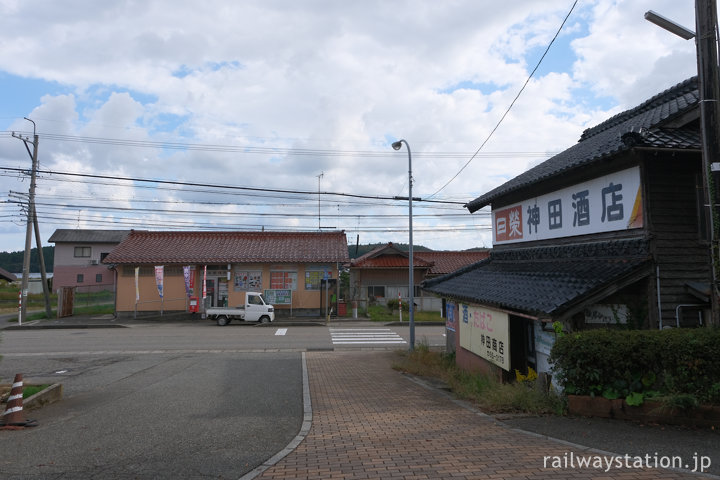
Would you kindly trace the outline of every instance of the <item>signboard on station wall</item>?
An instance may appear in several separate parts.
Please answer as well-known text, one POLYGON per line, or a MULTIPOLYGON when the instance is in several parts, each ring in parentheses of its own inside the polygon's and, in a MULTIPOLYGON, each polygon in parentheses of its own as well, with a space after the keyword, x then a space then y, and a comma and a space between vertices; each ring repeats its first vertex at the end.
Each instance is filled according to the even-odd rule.
POLYGON ((493 225, 493 245, 541 240, 638 228, 643 227, 643 209, 639 166, 596 178, 580 184, 497 209, 492 211, 493 225))
POLYGON ((509 318, 507 313, 486 308, 459 304, 459 310, 460 346, 469 351, 510 372, 509 318))
POLYGON ((292 305, 292 289, 265 289, 263 296, 267 304, 274 305, 292 305))

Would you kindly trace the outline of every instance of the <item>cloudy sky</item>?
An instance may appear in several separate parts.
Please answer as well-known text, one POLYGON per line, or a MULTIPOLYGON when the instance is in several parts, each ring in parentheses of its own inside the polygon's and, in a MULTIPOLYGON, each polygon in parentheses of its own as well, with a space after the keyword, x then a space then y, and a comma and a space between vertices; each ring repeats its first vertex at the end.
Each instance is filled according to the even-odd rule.
POLYGON ((24 204, 28 194, 30 158, 23 142, 12 134, 32 137, 34 120, 39 137, 37 207, 43 245, 56 228, 306 230, 343 229, 350 243, 408 242, 408 201, 392 199, 408 195, 408 150, 393 151, 390 143, 401 138, 411 146, 413 189, 414 244, 440 250, 492 246, 488 212, 468 213, 462 205, 576 142, 584 130, 696 74, 695 45, 646 22, 642 14, 651 9, 695 30, 693 0, 578 0, 509 1, 489 0, 241 0, 164 0, 99 2, 88 0, 0 0, 0 251, 23 250, 25 234, 24 204), (539 62, 538 68, 507 115, 503 117, 539 62))

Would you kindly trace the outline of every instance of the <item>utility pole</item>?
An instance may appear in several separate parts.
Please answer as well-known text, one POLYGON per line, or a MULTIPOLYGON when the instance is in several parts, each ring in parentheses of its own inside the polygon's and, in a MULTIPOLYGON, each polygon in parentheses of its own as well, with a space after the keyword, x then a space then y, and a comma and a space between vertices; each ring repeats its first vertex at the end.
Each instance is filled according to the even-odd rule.
POLYGON ((720 198, 719 186, 720 164, 720 119, 718 113, 718 102, 720 98, 720 88, 716 26, 718 21, 716 0, 695 0, 696 26, 696 40, 701 120, 703 167, 706 178, 705 186, 707 190, 706 197, 709 206, 712 272, 711 303, 712 324, 716 326, 720 325, 720 310, 718 290, 718 274, 720 253, 717 248, 720 237, 720 220, 717 213, 717 208, 720 198))
MULTIPOLYGON (((31 153, 28 144, 28 138, 14 132, 12 132, 12 136, 22 140, 32 159, 31 176, 27 210, 26 233, 21 288, 21 305, 18 324, 22 324, 23 319, 26 319, 30 261, 33 228, 35 215, 35 196, 38 148, 39 142, 35 122, 25 117, 25 119, 33 123, 33 150, 31 153)), ((46 305, 49 305, 49 297, 46 293, 46 305)), ((42 256, 42 252, 40 248, 38 253, 42 256)), ((47 286, 44 286, 44 291, 47 292, 47 286)))
POLYGON ((45 311, 48 319, 52 317, 52 311, 50 303, 50 293, 47 278, 46 268, 42 246, 38 221, 35 207, 33 206, 33 222, 36 242, 39 258, 39 263, 45 303, 45 311))

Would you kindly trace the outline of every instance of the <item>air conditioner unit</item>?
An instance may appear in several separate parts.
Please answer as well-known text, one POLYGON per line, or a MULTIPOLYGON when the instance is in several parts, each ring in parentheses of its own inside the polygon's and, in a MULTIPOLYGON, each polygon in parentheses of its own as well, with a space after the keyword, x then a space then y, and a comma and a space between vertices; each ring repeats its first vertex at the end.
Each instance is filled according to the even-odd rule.
POLYGON ((93 265, 98 265, 98 260, 96 259, 94 259, 90 261, 90 264, 93 265))

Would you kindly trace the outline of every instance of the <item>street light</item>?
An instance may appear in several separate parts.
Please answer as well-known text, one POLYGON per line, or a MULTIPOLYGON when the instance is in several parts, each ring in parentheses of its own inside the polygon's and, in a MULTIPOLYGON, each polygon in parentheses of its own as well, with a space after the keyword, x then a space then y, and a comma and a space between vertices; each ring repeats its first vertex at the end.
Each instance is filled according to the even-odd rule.
POLYGON ((408 200, 409 204, 409 321, 410 343, 410 351, 414 350, 415 340, 414 311, 414 277, 413 272, 414 268, 413 255, 413 241, 412 192, 412 172, 411 151, 409 145, 406 140, 402 139, 391 144, 392 148, 397 151, 401 148, 404 142, 408 152, 408 168, 409 190, 408 200))
POLYGON ((718 238, 716 211, 716 204, 718 200, 718 192, 714 189, 720 184, 719 179, 720 165, 717 161, 720 156, 720 128, 717 102, 720 95, 719 79, 720 73, 717 58, 717 6, 715 0, 695 0, 695 13, 696 31, 694 32, 652 11, 645 12, 645 19, 687 40, 696 38, 696 48, 700 118, 702 145, 702 166, 705 198, 709 211, 711 274, 710 300, 712 323, 716 325, 720 324, 720 308, 718 308, 718 292, 717 287, 718 271, 718 259, 716 249, 716 242, 718 238))
POLYGON ((695 32, 651 10, 644 13, 644 18, 654 24, 686 40, 689 40, 695 37, 695 32))

